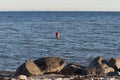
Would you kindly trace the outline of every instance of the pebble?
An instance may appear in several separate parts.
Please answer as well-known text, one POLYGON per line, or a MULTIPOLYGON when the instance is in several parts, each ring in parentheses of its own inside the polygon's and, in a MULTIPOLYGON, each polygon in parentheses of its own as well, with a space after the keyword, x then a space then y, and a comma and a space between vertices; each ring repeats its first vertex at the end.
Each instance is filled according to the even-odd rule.
POLYGON ((85 77, 79 78, 81 77, 77 78, 76 77, 74 78, 75 77, 71 78, 70 77, 68 78, 40 78, 39 76, 35 78, 31 77, 25 77, 24 75, 20 75, 19 78, 15 79, 17 78, 11 78, 5 77, 1 79, 0 80, 120 80, 120 78, 112 77, 104 77, 106 78, 102 77, 85 77), (22 76, 22 77, 21 78, 21 76, 22 76))
POLYGON ((27 80, 27 77, 24 75, 20 75, 16 78, 19 80, 27 80))

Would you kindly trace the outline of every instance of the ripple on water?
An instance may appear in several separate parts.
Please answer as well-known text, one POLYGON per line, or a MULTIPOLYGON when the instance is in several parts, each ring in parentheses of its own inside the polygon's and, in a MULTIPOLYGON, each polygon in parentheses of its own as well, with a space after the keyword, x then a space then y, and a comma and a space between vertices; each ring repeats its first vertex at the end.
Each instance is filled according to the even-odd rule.
POLYGON ((119 57, 120 47, 120 29, 119 25, 120 19, 120 15, 112 15, 116 13, 103 13, 95 12, 97 13, 91 12, 76 12, 72 13, 72 12, 67 13, 63 12, 21 12, 16 13, 12 12, 13 13, 5 12, 7 13, 2 12, 4 13, 0 13, 0 65, 0 70, 16 70, 17 67, 28 59, 30 59, 34 60, 38 58, 49 56, 55 56, 62 57, 66 59, 68 63, 75 62, 81 62, 86 65, 94 58, 98 56, 103 56, 108 59, 112 57, 119 57), (58 39, 55 38, 55 34, 58 30, 61 34, 61 37, 58 39))

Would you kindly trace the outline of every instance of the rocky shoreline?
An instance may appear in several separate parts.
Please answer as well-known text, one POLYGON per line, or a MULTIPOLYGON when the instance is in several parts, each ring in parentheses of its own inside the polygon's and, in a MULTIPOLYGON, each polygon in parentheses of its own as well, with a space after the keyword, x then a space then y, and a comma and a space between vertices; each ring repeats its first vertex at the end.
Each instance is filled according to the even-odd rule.
POLYGON ((68 75, 54 74, 44 74, 46 75, 36 76, 31 77, 27 77, 24 75, 20 75, 17 77, 9 76, 5 76, 1 75, 3 76, 0 75, 0 80, 120 80, 120 76, 88 76, 74 75, 68 75))
POLYGON ((73 63, 67 64, 65 59, 57 57, 48 57, 40 58, 34 61, 28 60, 21 65, 20 65, 16 71, 17 72, 4 71, 0 71, 0 80, 120 80, 120 58, 112 58, 108 61, 101 56, 98 56, 92 60, 88 66, 84 66, 83 64, 79 63, 73 63))

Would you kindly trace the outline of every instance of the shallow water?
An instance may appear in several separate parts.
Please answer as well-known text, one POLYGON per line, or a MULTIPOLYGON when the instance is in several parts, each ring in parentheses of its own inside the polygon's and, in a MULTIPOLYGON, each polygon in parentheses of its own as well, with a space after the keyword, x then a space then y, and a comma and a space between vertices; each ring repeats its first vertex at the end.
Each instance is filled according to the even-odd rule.
POLYGON ((0 12, 0 70, 8 70, 15 71, 18 66, 24 62, 29 59, 33 60, 37 59, 41 57, 52 56, 57 56, 62 57, 66 59, 68 63, 71 62, 80 62, 86 65, 90 62, 91 59, 98 56, 103 56, 107 59, 111 58, 112 57, 119 57, 120 47, 120 13, 118 12, 0 12), (55 34, 58 30, 61 34, 61 37, 58 39, 55 38, 55 34))

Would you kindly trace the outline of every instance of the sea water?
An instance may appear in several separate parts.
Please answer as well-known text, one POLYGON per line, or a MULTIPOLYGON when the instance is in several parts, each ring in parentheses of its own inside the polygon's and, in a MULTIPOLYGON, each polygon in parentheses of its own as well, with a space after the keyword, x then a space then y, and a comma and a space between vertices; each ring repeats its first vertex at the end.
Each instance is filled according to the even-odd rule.
POLYGON ((120 12, 51 12, 47 11, 45 12, 0 12, 0 70, 8 70, 15 71, 17 67, 23 63, 27 60, 34 60, 42 57, 55 56, 59 57, 64 58, 66 59, 67 63, 77 63, 79 62, 84 64, 87 65, 89 64, 90 60, 98 56, 102 56, 107 59, 109 59, 113 57, 120 57, 120 12), (60 38, 56 38, 54 34, 58 31, 59 31, 61 36, 60 38))

